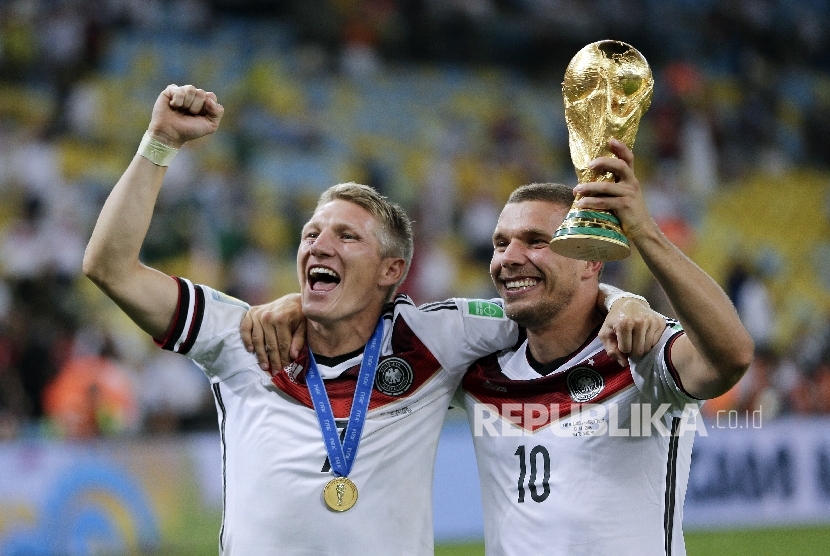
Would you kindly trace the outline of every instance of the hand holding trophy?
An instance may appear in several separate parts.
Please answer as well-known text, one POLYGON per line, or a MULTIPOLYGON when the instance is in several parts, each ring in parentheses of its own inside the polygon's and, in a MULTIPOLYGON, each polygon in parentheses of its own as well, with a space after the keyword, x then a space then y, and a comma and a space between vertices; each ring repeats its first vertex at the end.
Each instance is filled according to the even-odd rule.
MULTIPOLYGON (((608 140, 614 136, 632 149, 641 117, 650 105, 654 84, 650 67, 642 54, 633 47, 620 41, 604 40, 587 45, 574 56, 566 68, 563 84, 566 123, 569 131, 569 148, 579 183, 615 180, 612 174, 597 175, 587 164, 599 156, 614 156, 608 149, 608 140)), ((627 257, 630 253, 629 243, 621 229, 620 222, 613 213, 602 210, 578 208, 574 204, 550 242, 551 249, 564 256, 582 260, 611 261, 627 257)))

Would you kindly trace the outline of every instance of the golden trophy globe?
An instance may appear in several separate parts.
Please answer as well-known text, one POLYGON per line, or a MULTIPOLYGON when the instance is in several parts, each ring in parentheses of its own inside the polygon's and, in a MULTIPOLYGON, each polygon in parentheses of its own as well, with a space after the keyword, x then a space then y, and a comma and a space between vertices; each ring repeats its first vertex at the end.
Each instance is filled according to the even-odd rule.
MULTIPOLYGON (((615 137, 632 149, 641 117, 650 105, 653 88, 652 72, 643 55, 631 45, 616 40, 604 40, 587 45, 574 56, 567 66, 562 86, 571 157, 579 183, 598 181, 614 181, 613 173, 598 175, 587 167, 589 162, 600 156, 614 156, 606 147, 610 138, 615 137)), ((630 246, 621 229, 620 222, 612 212, 597 209, 579 208, 574 204, 550 242, 551 249, 561 255, 581 260, 610 261, 622 259, 630 255, 630 246)))

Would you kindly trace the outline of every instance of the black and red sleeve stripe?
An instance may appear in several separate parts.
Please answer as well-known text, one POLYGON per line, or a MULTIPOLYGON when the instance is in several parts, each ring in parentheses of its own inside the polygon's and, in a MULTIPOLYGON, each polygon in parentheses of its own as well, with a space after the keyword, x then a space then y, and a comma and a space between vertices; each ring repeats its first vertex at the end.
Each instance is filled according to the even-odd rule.
POLYGON ((682 383, 678 372, 671 359, 671 345, 680 337, 686 333, 682 330, 675 333, 667 342, 664 349, 665 361, 666 361, 668 370, 679 390, 688 397, 694 399, 700 399, 687 392, 682 383))
POLYGON ((205 304, 204 290, 201 286, 192 284, 189 280, 177 277, 171 277, 176 281, 179 292, 179 299, 170 329, 165 339, 154 339, 155 343, 163 349, 186 355, 192 347, 198 335, 204 314, 205 304))

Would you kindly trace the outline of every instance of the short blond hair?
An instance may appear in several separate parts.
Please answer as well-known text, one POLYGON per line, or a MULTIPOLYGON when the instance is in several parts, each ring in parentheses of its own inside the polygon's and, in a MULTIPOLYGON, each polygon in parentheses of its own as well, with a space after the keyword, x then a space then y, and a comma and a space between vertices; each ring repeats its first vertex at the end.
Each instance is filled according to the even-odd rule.
POLYGON ((376 218, 380 225, 378 229, 377 238, 380 244, 380 254, 382 258, 397 257, 405 259, 405 268, 401 278, 391 289, 387 299, 391 300, 396 290, 405 279, 410 268, 414 250, 412 223, 403 208, 388 199, 372 187, 352 182, 336 184, 323 192, 318 201, 315 211, 325 204, 337 200, 343 200, 357 205, 366 210, 376 218))

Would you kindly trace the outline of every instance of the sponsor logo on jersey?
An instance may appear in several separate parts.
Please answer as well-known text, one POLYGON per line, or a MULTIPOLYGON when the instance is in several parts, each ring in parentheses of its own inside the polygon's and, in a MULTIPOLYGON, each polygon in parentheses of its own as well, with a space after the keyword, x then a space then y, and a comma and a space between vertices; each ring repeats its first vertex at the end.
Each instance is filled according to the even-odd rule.
POLYGON ((501 319, 505 318, 504 309, 498 304, 493 302, 482 300, 468 300, 467 307, 467 314, 470 316, 475 317, 501 319))
POLYGON ((582 403, 587 402, 597 397, 602 391, 605 385, 602 375, 593 369, 588 367, 577 367, 568 373, 567 384, 571 398, 575 401, 582 403))
POLYGON ((390 396, 398 396, 408 391, 414 381, 414 371, 408 362, 401 358, 395 357, 390 357, 380 362, 377 370, 375 382, 375 388, 379 391, 390 396))
POLYGON ((297 384, 297 376, 303 371, 303 366, 302 366, 295 362, 292 363, 282 369, 287 375, 290 381, 297 384))
POLYGON ((493 384, 488 380, 487 380, 481 385, 485 388, 498 391, 505 393, 507 392, 507 388, 502 386, 493 384))

